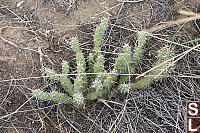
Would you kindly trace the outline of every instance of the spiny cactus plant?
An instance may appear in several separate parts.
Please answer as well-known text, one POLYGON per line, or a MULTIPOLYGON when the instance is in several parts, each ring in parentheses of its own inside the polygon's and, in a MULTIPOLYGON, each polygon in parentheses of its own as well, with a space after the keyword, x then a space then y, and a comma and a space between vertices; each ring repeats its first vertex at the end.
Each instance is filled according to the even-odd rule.
POLYGON ((165 47, 161 49, 158 52, 157 60, 153 66, 153 67, 157 67, 157 68, 151 71, 150 74, 151 75, 156 76, 154 77, 149 76, 145 77, 144 77, 137 81, 136 82, 120 84, 118 87, 118 89, 121 93, 125 93, 129 91, 131 89, 142 89, 150 86, 152 83, 161 79, 159 76, 159 74, 165 75, 172 71, 173 69, 172 63, 171 61, 163 64, 164 65, 159 65, 166 61, 172 58, 173 56, 173 52, 169 47, 165 47))
MULTIPOLYGON (((138 80, 134 81, 131 75, 135 73, 136 67, 142 57, 143 49, 145 45, 147 37, 147 33, 144 31, 139 31, 138 34, 137 44, 132 52, 131 48, 128 43, 125 43, 121 51, 115 61, 113 70, 109 72, 104 69, 105 60, 103 54, 99 51, 101 51, 101 46, 103 42, 104 36, 108 26, 108 19, 103 19, 100 24, 96 29, 94 33, 94 48, 89 54, 87 58, 85 58, 80 48, 78 38, 72 38, 70 44, 71 48, 74 52, 76 56, 76 67, 77 65, 76 73, 77 71, 76 77, 72 83, 68 76, 69 72, 69 64, 67 61, 63 61, 62 66, 62 74, 59 75, 52 70, 48 68, 45 69, 45 72, 49 79, 54 80, 60 82, 67 94, 54 91, 49 93, 41 90, 33 90, 33 96, 41 100, 51 100, 58 103, 72 104, 78 108, 82 107, 87 100, 94 100, 100 98, 107 98, 108 93, 114 88, 117 88, 119 92, 124 93, 128 92, 129 90, 137 88, 140 89, 150 86, 153 82, 162 79, 158 77, 154 78, 150 77, 144 77, 138 80), (86 66, 89 68, 86 70, 86 66), (91 77, 91 72, 93 74, 91 77)), ((158 57, 156 63, 152 66, 154 67, 169 59, 173 57, 173 52, 167 46, 158 51, 158 57)), ((164 64, 151 71, 150 74, 155 75, 162 74, 166 74, 170 72, 173 68, 173 66, 170 66, 171 61, 164 64)))

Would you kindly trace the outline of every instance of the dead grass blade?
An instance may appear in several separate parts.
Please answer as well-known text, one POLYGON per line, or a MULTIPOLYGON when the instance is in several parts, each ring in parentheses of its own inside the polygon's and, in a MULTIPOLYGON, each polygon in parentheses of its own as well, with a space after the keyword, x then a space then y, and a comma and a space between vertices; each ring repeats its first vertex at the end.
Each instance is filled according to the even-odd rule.
POLYGON ((136 77, 136 79, 140 78, 141 77, 155 69, 163 65, 164 64, 169 62, 175 59, 175 58, 179 58, 170 64, 174 64, 175 63, 187 54, 191 51, 199 47, 200 47, 200 44, 197 45, 185 51, 180 54, 179 54, 168 60, 158 65, 143 73, 136 77))
POLYGON ((192 17, 182 18, 174 21, 170 21, 168 22, 157 26, 146 30, 146 31, 151 33, 156 31, 161 30, 165 28, 167 28, 171 26, 186 22, 192 21, 193 20, 200 19, 200 15, 195 13, 185 11, 181 10, 180 13, 188 14, 192 15, 192 17))

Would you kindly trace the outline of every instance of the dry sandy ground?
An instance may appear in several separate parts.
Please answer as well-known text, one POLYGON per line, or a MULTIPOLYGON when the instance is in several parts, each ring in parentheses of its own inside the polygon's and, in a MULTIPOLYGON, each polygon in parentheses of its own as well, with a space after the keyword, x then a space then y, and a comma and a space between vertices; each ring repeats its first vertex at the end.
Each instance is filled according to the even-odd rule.
MULTIPOLYGON (((162 23, 181 18, 186 16, 176 13, 180 9, 197 12, 198 6, 200 4, 198 0, 190 0, 186 1, 182 0, 142 0, 139 2, 129 2, 123 3, 116 0, 13 0, 0 0, 0 133, 13 132, 83 132, 153 132, 184 132, 184 118, 185 104, 186 100, 199 100, 199 79, 173 77, 165 79, 144 90, 135 90, 130 94, 128 103, 123 116, 124 104, 127 95, 119 95, 109 101, 103 102, 94 101, 87 104, 85 109, 77 109, 70 105, 58 105, 52 102, 45 102, 37 100, 31 96, 31 89, 57 90, 61 87, 56 83, 44 78, 44 67, 54 68, 59 73, 62 60, 68 60, 73 70, 74 56, 68 45, 70 37, 78 36, 81 45, 86 56, 93 45, 93 32, 102 17, 106 17, 110 19, 110 25, 105 38, 105 45, 102 49, 112 52, 116 51, 125 42, 129 42, 133 48, 137 40, 134 32, 112 25, 116 25, 135 30, 139 30, 151 28, 162 23)), ((181 28, 182 24, 163 29, 155 33, 158 37, 180 43, 195 39, 199 37, 199 32, 197 26, 194 22, 188 22, 181 28), (177 32, 180 27, 181 31, 177 32)), ((176 63, 173 74, 180 75, 198 75, 200 70, 199 65, 200 58, 197 51, 193 51, 176 63)), ((138 66, 137 72, 141 73, 150 68, 155 58, 155 51, 170 43, 154 38, 148 38, 148 44, 145 48, 144 58, 138 66)), ((183 52, 187 48, 175 45, 175 54, 183 52)), ((105 54, 107 58, 107 64, 111 63, 110 57, 115 57, 115 55, 109 54, 105 54)), ((191 47, 197 43, 192 43, 187 45, 191 47)), ((113 66, 106 65, 107 69, 113 66)))

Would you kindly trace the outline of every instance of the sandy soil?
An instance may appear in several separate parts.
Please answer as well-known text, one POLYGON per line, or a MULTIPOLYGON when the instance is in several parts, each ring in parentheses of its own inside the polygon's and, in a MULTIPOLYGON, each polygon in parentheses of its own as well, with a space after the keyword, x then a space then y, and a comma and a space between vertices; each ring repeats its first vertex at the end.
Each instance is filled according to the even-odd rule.
MULTIPOLYGON (((181 18, 186 16, 176 13, 181 9, 196 12, 199 4, 197 0, 190 0, 186 1, 182 0, 164 0, 132 2, 123 3, 116 0, 5 0, 0 0, 0 132, 4 133, 17 132, 55 132, 106 132, 114 130, 114 132, 169 132, 171 131, 184 132, 184 107, 187 100, 200 100, 198 92, 199 88, 199 79, 187 78, 178 78, 174 77, 165 79, 144 90, 134 90, 129 96, 130 100, 121 121, 117 124, 122 111, 126 95, 121 94, 108 102, 109 106, 104 103, 95 101, 87 104, 85 109, 77 109, 70 105, 58 105, 52 102, 47 102, 39 101, 31 96, 31 89, 58 90, 60 86, 44 77, 44 67, 54 68, 59 73, 62 60, 68 60, 73 68, 74 61, 74 54, 68 45, 70 37, 78 36, 86 56, 89 51, 84 49, 91 49, 93 42, 93 31, 102 18, 106 17, 110 19, 110 25, 105 38, 105 45, 102 49, 112 52, 116 51, 125 42, 129 42, 133 48, 136 42, 136 33, 112 25, 116 25, 134 30, 139 30, 148 29, 165 22, 181 18), (156 113, 155 110, 161 110, 156 113)), ((177 30, 183 25, 178 25, 155 32, 155 35, 167 40, 171 40, 176 33, 174 41, 178 43, 182 43, 199 37, 199 32, 194 22, 188 22, 177 34, 177 30)), ((174 74, 189 75, 198 75, 200 58, 197 51, 193 51, 175 64, 174 74)), ((141 73, 150 68, 155 58, 155 51, 169 43, 153 38, 148 38, 148 44, 145 48, 144 58, 138 66, 137 72, 141 73)), ((175 53, 177 54, 182 52, 187 49, 175 44, 175 53)), ((105 54, 106 57, 116 57, 111 54, 105 54)), ((193 47, 196 43, 192 43, 187 45, 193 47)), ((113 60, 107 59, 107 64, 113 60)), ((107 70, 112 66, 107 65, 107 70)))

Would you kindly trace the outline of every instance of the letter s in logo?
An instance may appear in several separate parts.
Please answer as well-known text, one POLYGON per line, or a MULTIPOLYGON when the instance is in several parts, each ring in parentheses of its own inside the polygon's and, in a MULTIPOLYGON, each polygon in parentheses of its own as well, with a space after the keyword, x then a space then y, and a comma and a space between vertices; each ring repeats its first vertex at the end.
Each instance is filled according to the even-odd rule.
POLYGON ((197 107, 198 107, 197 103, 189 103, 188 107, 189 109, 188 113, 193 116, 198 114, 198 110, 197 107), (191 112, 191 110, 192 110, 192 111, 191 112))

